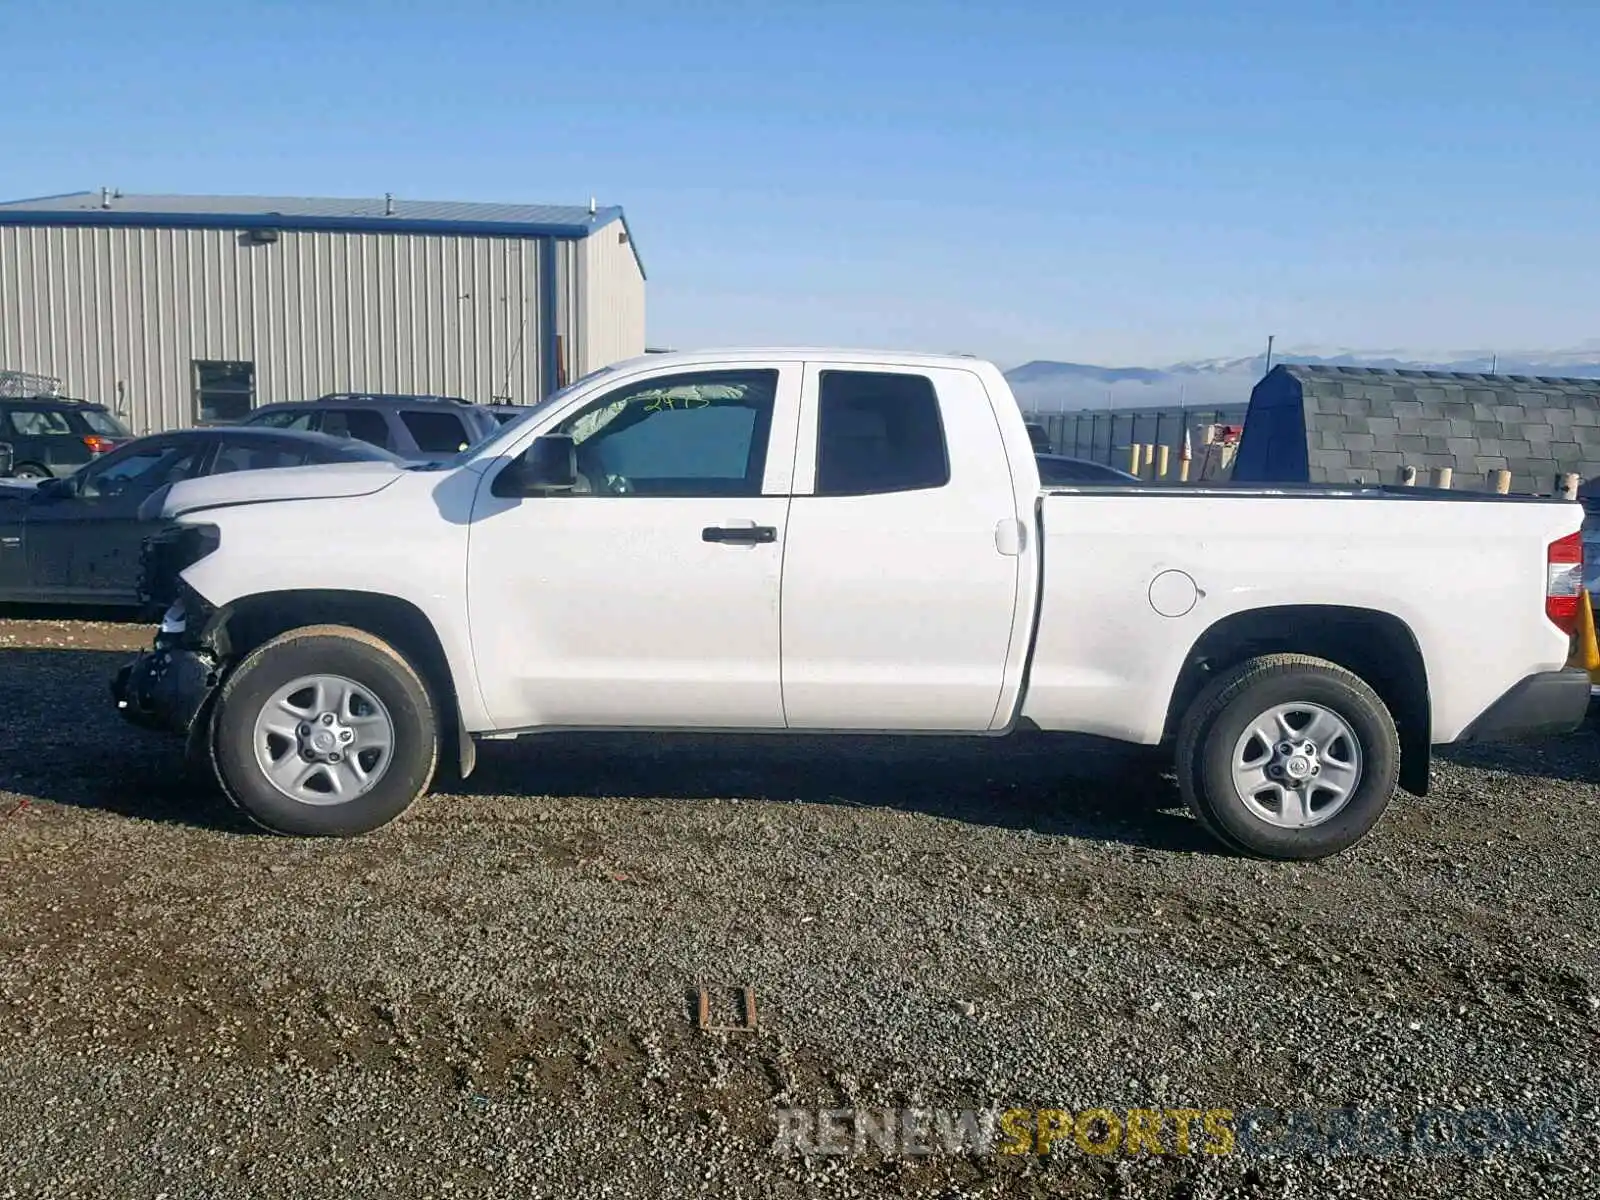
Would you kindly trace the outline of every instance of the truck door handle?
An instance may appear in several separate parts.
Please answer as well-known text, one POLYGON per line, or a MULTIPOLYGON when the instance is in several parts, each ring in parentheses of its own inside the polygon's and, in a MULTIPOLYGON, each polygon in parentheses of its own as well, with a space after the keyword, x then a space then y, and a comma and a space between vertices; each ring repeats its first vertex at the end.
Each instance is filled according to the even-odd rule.
POLYGON ((721 543, 746 544, 771 543, 776 541, 776 527, 751 525, 730 527, 710 526, 702 529, 702 540, 706 542, 721 543))

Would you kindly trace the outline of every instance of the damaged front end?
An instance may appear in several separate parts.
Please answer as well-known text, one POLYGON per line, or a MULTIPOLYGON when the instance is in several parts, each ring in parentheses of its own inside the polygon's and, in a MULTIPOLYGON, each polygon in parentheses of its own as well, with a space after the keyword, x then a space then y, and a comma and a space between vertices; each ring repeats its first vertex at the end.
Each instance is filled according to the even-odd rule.
POLYGON ((217 528, 206 525, 173 525, 147 539, 142 550, 139 595, 149 611, 165 611, 152 646, 118 669, 110 686, 117 709, 127 720, 142 727, 190 736, 198 726, 222 677, 222 658, 207 637, 212 612, 202 597, 180 579, 182 571, 215 549, 219 540, 217 528))
POLYGON ((112 683, 113 698, 120 713, 131 722, 142 727, 187 735, 220 681, 220 664, 213 652, 204 646, 192 647, 185 644, 184 619, 179 615, 176 630, 171 629, 173 612, 182 613, 176 604, 156 637, 152 647, 118 669, 112 683))

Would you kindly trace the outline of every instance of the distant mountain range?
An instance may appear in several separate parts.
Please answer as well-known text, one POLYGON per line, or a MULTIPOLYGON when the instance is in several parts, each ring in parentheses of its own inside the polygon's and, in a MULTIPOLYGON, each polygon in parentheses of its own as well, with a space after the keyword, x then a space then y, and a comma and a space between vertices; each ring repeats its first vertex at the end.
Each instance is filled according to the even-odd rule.
MULTIPOLYGON (((1114 367, 1036 360, 1005 372, 1023 409, 1038 412, 1114 407, 1119 408, 1184 405, 1201 408, 1243 405, 1265 370, 1265 355, 1180 362, 1162 368, 1114 367)), ((1507 374, 1600 378, 1600 344, 1573 350, 1503 354, 1473 353, 1433 360, 1402 357, 1393 352, 1326 351, 1319 353, 1286 352, 1274 355, 1273 362, 1475 372, 1507 374)))

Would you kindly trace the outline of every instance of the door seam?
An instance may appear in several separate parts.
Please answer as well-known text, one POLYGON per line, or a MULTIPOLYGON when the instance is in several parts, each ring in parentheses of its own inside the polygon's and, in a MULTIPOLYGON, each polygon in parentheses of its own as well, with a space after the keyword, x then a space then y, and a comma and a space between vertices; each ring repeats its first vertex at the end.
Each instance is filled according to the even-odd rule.
POLYGON ((783 636, 784 625, 783 621, 787 556, 797 481, 795 475, 808 407, 806 403, 806 390, 809 362, 799 363, 800 385, 796 403, 795 437, 792 446, 780 558, 778 583, 779 591, 777 612, 779 624, 778 634, 780 710, 784 729, 790 728, 787 710, 784 645, 783 636))

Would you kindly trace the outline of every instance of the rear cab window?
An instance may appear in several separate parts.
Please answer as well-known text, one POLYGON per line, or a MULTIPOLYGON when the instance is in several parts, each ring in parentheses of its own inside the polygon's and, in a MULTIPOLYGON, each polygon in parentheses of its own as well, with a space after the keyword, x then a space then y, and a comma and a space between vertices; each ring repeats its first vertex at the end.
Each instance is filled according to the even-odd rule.
POLYGON ((869 495, 944 487, 950 481, 949 457, 937 394, 930 378, 916 374, 825 369, 819 373, 815 495, 822 496, 869 495))

